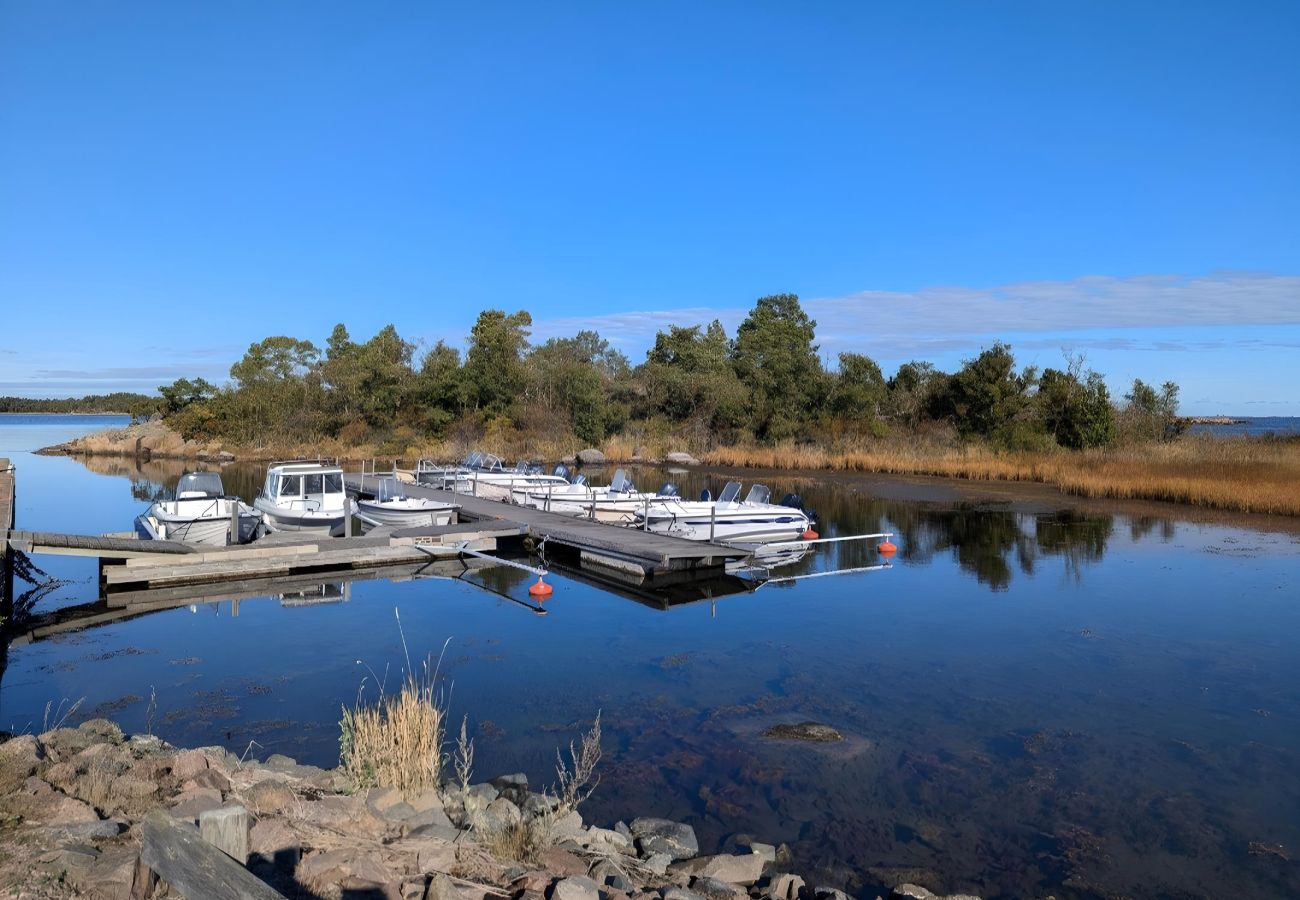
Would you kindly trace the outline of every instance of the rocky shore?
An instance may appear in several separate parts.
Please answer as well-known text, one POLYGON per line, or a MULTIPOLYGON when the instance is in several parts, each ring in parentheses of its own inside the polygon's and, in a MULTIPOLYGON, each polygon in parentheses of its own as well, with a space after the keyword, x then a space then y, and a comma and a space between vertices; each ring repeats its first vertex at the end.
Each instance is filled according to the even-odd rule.
MULTIPOLYGON (((276 755, 263 761, 240 759, 221 747, 180 750, 150 735, 127 736, 112 722, 98 718, 75 727, 13 737, 0 745, 0 891, 19 898, 95 897, 110 900, 179 895, 165 883, 144 883, 150 868, 140 865, 144 818, 161 810, 188 829, 220 818, 242 822, 235 857, 253 875, 285 896, 338 900, 363 897, 415 900, 849 900, 840 890, 808 884, 793 870, 787 849, 755 841, 737 841, 746 853, 701 856, 694 831, 686 824, 642 816, 604 828, 586 824, 578 811, 559 808, 556 797, 530 789, 525 775, 509 775, 464 788, 450 784, 409 796, 390 788, 356 789, 342 769, 325 770, 276 755)), ((928 889, 900 884, 889 897, 938 900, 928 889)), ((947 900, 974 900, 964 894, 947 900)))
POLYGON ((187 440, 169 426, 158 420, 151 420, 120 428, 102 430, 70 441, 39 450, 44 455, 105 456, 130 457, 147 461, 152 458, 167 459, 205 460, 224 462, 233 461, 236 456, 218 443, 206 443, 187 440))

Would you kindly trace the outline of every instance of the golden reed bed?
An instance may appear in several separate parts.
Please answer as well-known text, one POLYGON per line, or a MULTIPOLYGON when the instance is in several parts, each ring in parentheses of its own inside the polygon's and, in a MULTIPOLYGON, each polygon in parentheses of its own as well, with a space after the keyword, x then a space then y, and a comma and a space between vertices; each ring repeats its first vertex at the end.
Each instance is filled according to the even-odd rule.
POLYGON ((1186 438, 1175 442, 1079 452, 1000 452, 978 446, 958 447, 897 446, 863 447, 841 450, 795 445, 721 447, 704 454, 703 461, 713 465, 740 467, 793 468, 942 476, 978 480, 1028 481, 1057 485, 1068 493, 1093 498, 1162 500, 1227 510, 1300 516, 1300 442, 1250 439, 1186 438))

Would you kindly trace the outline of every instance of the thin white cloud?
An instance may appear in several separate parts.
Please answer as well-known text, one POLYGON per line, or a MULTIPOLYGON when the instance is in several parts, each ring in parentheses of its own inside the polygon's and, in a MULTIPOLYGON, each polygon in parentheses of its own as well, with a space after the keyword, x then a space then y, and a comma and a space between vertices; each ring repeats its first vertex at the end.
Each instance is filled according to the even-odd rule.
MULTIPOLYGON (((1127 277, 1089 276, 1070 280, 1026 282, 985 288, 935 287, 908 292, 866 291, 840 297, 806 299, 803 306, 818 323, 818 339, 825 352, 887 346, 892 356, 970 348, 973 338, 1038 332, 1069 333, 1119 329, 1230 325, 1300 324, 1300 276, 1222 271, 1201 276, 1157 275, 1127 277)), ((536 340, 570 334, 582 328, 594 329, 623 350, 643 350, 653 343, 655 333, 672 325, 702 324, 718 317, 732 332, 748 312, 747 308, 686 308, 540 320, 532 329, 536 340)), ((1122 338, 1096 338, 1096 349, 1150 349, 1150 344, 1128 347, 1122 338)), ((1061 346, 1060 337, 1042 340, 1043 346, 1061 346)), ((1088 339, 1068 341, 1082 346, 1088 339)))

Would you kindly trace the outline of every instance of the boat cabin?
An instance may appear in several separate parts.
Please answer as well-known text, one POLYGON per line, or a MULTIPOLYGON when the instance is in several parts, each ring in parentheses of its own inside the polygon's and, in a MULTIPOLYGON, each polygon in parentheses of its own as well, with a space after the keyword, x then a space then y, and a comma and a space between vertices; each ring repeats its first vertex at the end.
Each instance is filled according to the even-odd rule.
POLYGON ((177 500, 196 499, 217 499, 225 496, 224 488, 220 475, 214 472, 199 472, 182 474, 176 487, 175 496, 177 500))
POLYGON ((282 463, 269 467, 262 495, 279 507, 310 511, 343 509, 345 498, 343 473, 341 468, 313 463, 282 463))

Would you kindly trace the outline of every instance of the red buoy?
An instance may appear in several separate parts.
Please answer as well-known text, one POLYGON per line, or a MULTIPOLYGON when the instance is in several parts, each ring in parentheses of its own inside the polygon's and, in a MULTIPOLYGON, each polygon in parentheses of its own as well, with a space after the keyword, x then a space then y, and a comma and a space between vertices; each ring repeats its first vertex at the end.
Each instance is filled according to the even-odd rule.
POLYGON ((897 547, 890 541, 886 540, 878 545, 878 552, 883 555, 888 556, 892 555, 897 551, 897 547))
POLYGON ((810 527, 802 533, 802 538, 806 540, 814 540, 819 538, 819 533, 810 527))
POLYGON ((528 592, 530 596, 539 599, 545 599, 551 596, 553 592, 553 588, 544 582, 539 575, 538 581, 533 585, 529 587, 528 592))

